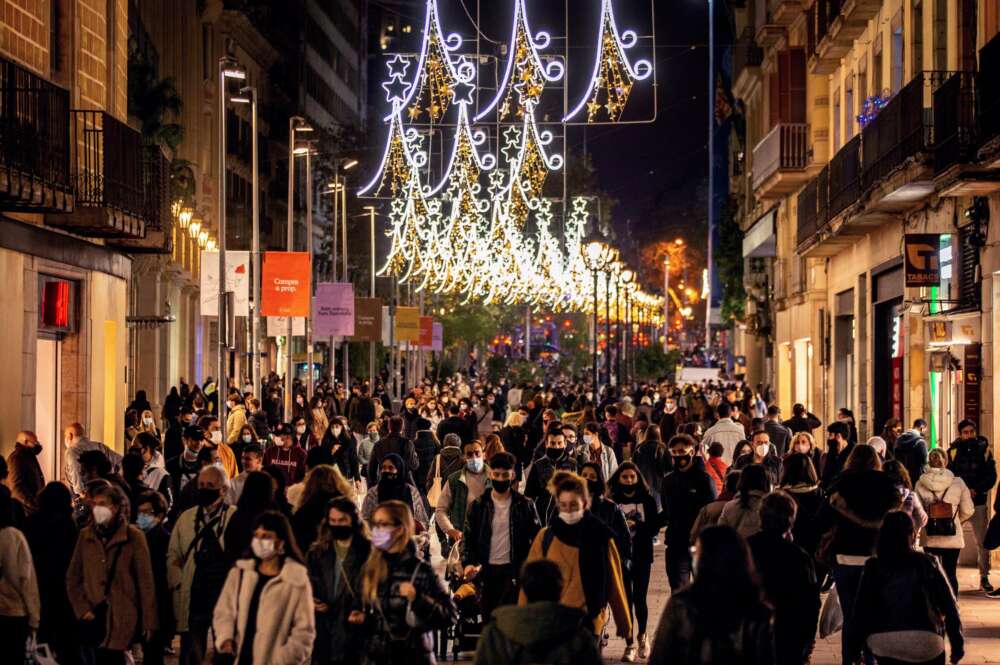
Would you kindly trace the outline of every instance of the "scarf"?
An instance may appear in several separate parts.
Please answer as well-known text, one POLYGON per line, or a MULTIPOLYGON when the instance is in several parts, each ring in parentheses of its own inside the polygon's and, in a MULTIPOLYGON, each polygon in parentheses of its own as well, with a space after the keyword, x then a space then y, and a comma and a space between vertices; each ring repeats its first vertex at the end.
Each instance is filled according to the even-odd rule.
POLYGON ((567 524, 557 517, 553 518, 549 526, 556 538, 566 546, 578 549, 580 575, 587 607, 587 616, 591 619, 596 618, 608 603, 607 591, 612 575, 608 561, 608 548, 613 535, 609 528, 588 510, 581 521, 572 525, 567 524))

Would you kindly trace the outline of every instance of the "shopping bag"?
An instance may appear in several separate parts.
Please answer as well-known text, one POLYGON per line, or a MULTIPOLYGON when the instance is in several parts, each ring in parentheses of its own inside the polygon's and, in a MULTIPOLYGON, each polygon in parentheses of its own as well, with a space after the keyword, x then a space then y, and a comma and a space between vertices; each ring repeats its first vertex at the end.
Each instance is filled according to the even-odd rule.
POLYGON ((827 596, 822 606, 819 623, 819 633, 821 638, 825 638, 833 634, 842 629, 843 625, 843 613, 836 587, 837 586, 833 586, 827 596))
POLYGON ((442 480, 440 470, 441 462, 441 458, 440 454, 436 457, 434 474, 431 487, 427 493, 427 501, 431 508, 436 508, 439 499, 442 492, 442 480))
POLYGON ((47 644, 35 644, 32 639, 29 639, 25 663, 27 665, 59 665, 54 656, 50 648, 47 644))

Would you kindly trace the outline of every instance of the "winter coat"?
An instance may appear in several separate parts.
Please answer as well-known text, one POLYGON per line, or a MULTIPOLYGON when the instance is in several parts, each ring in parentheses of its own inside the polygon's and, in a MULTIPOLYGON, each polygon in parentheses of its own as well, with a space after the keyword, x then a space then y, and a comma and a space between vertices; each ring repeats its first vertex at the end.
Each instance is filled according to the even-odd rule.
POLYGON ((63 477, 75 495, 82 495, 84 491, 84 484, 80 472, 79 458, 83 453, 94 450, 102 452, 109 460, 114 468, 119 466, 123 457, 109 448, 105 444, 82 437, 71 446, 66 449, 63 461, 64 465, 63 477))
MULTIPOLYGON (((611 447, 602 444, 600 450, 598 463, 601 468, 602 476, 605 481, 609 480, 616 471, 618 467, 618 462, 614 451, 611 447)), ((589 446, 585 445, 580 445, 574 452, 579 466, 592 461, 589 446)))
POLYGON ((106 543, 102 541, 95 527, 86 527, 80 532, 66 576, 66 582, 69 599, 78 620, 107 600, 107 634, 100 646, 106 649, 121 651, 128 649, 140 633, 152 633, 158 625, 156 590, 150 555, 145 536, 141 530, 122 521, 106 543), (113 575, 109 593, 104 596, 108 575, 113 575), (115 561, 115 551, 121 548, 115 561))
POLYGON ((374 608, 358 603, 353 609, 366 611, 367 616, 365 628, 370 636, 365 661, 374 665, 420 665, 435 665, 433 632, 454 625, 459 616, 451 595, 429 564, 418 558, 414 545, 410 543, 404 551, 397 554, 382 553, 388 568, 388 575, 378 584, 374 608), (409 582, 416 588, 417 594, 412 604, 394 592, 402 582, 409 582), (390 661, 390 656, 400 656, 399 645, 391 645, 393 636, 398 637, 405 654, 404 658, 390 661))
POLYGON ((753 609, 737 624, 721 635, 708 633, 704 627, 715 621, 714 617, 700 616, 689 588, 671 594, 656 631, 649 660, 649 665, 717 665, 730 663, 744 665, 776 665, 773 641, 772 617, 769 609, 762 603, 753 609))
POLYGON ((427 487, 429 478, 433 476, 435 459, 439 451, 440 444, 435 439, 430 430, 422 430, 417 432, 414 442, 414 446, 418 460, 419 465, 414 473, 414 477, 417 487, 427 487))
POLYGON ((815 522, 816 517, 824 503, 823 492, 819 485, 797 485, 793 486, 783 486, 779 488, 786 492, 795 500, 797 507, 795 521, 792 527, 793 542, 801 547, 808 553, 814 556, 818 547, 820 535, 817 530, 815 522))
MULTIPOLYGON (((452 474, 464 468, 465 464, 464 454, 461 449, 455 446, 448 446, 442 448, 438 456, 440 459, 440 477, 443 485, 452 474)), ((431 467, 428 471, 424 487, 428 491, 432 487, 437 467, 437 460, 436 458, 431 467)))
MULTIPOLYGON (((874 556, 866 562, 858 590, 852 616, 844 623, 849 630, 846 636, 851 653, 859 655, 863 646, 872 647, 872 638, 877 635, 881 644, 896 642, 900 644, 913 641, 917 632, 930 633, 932 637, 948 635, 952 650, 961 649, 964 643, 961 620, 955 596, 936 558, 920 552, 913 552, 902 561, 889 564, 874 556)), ((877 647, 873 649, 875 655, 899 658, 901 654, 877 647)))
POLYGON ((546 456, 541 457, 532 463, 528 470, 524 493, 527 497, 535 502, 536 510, 543 525, 548 523, 550 515, 553 511, 554 500, 549 491, 547 485, 556 470, 565 470, 575 472, 579 469, 576 459, 567 452, 554 461, 546 456))
POLYGON ((951 504, 955 523, 955 536, 931 536, 926 533, 926 522, 921 535, 921 543, 925 548, 960 549, 964 546, 963 523, 969 520, 974 512, 974 505, 969 490, 964 481, 947 469, 937 468, 929 468, 917 481, 915 491, 923 505, 928 508, 939 500, 951 504))
POLYGON ((450 416, 440 422, 437 427, 436 434, 439 440, 443 442, 446 435, 453 433, 459 436, 463 445, 472 440, 472 430, 466 420, 459 416, 450 416))
MULTIPOLYGON (((410 505, 414 520, 425 528, 428 527, 429 519, 423 500, 417 488, 407 483, 406 486, 410 492, 410 505)), ((363 501, 361 512, 362 517, 365 521, 369 521, 380 503, 378 495, 379 486, 376 482, 368 491, 363 501)))
POLYGON ((328 427, 322 435, 321 445, 331 453, 333 463, 345 479, 356 481, 360 479, 360 465, 357 452, 358 443, 353 433, 345 428, 342 429, 339 437, 334 436, 332 429, 328 427))
POLYGON ((361 570, 371 551, 370 541, 355 535, 344 559, 339 560, 335 548, 324 549, 314 545, 307 554, 307 565, 314 598, 327 605, 328 609, 324 612, 316 611, 316 638, 313 654, 313 662, 322 665, 350 654, 361 654, 364 642, 363 637, 346 622, 356 602, 356 597, 361 591, 361 570))
POLYGON ((30 448, 17 442, 14 449, 7 457, 8 470, 9 474, 6 481, 11 491, 12 497, 22 503, 29 514, 37 508, 37 494, 44 486, 45 482, 42 470, 38 461, 38 456, 42 450, 41 444, 30 448))
MULTIPOLYGON (((661 491, 664 477, 671 469, 671 458, 665 447, 653 442, 644 442, 637 445, 632 454, 631 460, 638 468, 651 492, 655 495, 659 495, 661 491)), ((611 476, 606 476, 604 480, 609 480, 611 476)))
POLYGON ((37 629, 40 624, 40 596, 36 573, 28 543, 21 531, 13 527, 0 528, 0 618, 23 617, 27 619, 28 625, 31 629, 37 629))
POLYGON ((948 452, 949 456, 948 468, 957 476, 963 480, 970 490, 974 505, 985 505, 989 492, 997 482, 997 471, 991 448, 987 440, 983 436, 969 441, 957 440, 953 442, 948 452))
POLYGON ((240 437, 243 426, 247 424, 246 410, 244 404, 237 404, 234 408, 230 409, 227 416, 226 423, 225 443, 231 445, 240 442, 240 437))
POLYGON ((912 429, 905 431, 897 437, 892 452, 893 458, 905 466, 913 483, 921 477, 927 464, 928 454, 927 444, 917 431, 912 429))
MULTIPOLYGON (((191 549, 191 545, 198 534, 196 524, 201 508, 195 507, 187 510, 180 515, 173 529, 167 551, 167 579, 173 594, 173 606, 178 632, 188 631, 188 622, 191 599, 191 589, 196 572, 195 553, 191 549)), ((225 546, 223 535, 230 519, 237 509, 232 506, 223 506, 221 520, 212 529, 221 543, 225 546)))
POLYGON ((504 426, 499 433, 500 437, 505 449, 516 457, 522 466, 530 464, 532 456, 530 451, 527 446, 527 434, 525 430, 522 426, 504 426))
POLYGON ((832 564, 836 556, 867 557, 872 555, 879 529, 886 514, 901 505, 902 497, 890 478, 880 471, 858 471, 842 474, 832 488, 827 501, 817 514, 816 523, 821 539, 817 556, 832 564))
POLYGON ((676 470, 667 475, 664 480, 661 502, 663 509, 661 522, 667 527, 665 539, 667 545, 687 549, 691 531, 699 513, 703 507, 714 500, 716 495, 713 481, 695 457, 691 468, 684 470, 676 470))
POLYGON ((232 639, 236 646, 236 663, 244 649, 252 648, 254 665, 302 665, 309 662, 316 634, 313 595, 306 567, 290 558, 285 560, 278 575, 265 584, 260 596, 256 614, 256 627, 252 645, 244 643, 251 601, 259 575, 255 559, 240 559, 229 572, 222 591, 214 610, 212 626, 216 645, 232 639))
POLYGON ((702 530, 708 527, 718 525, 722 512, 729 500, 727 497, 726 499, 712 501, 704 506, 699 512, 690 532, 690 544, 694 546, 702 530))
POLYGON ((717 495, 722 493, 725 485, 725 478, 729 472, 730 466, 720 457, 714 457, 710 456, 705 459, 705 465, 706 471, 711 478, 715 487, 717 495))
POLYGON ((757 490, 750 490, 747 503, 743 506, 742 499, 738 496, 725 504, 717 524, 732 527, 746 539, 760 531, 761 527, 760 516, 760 505, 765 493, 757 490))
POLYGON ((794 434, 802 432, 807 432, 811 434, 813 430, 821 427, 822 423, 813 413, 806 413, 801 416, 795 416, 783 422, 783 425, 789 429, 794 434))
POLYGON ((168 509, 172 505, 173 497, 173 484, 170 475, 166 469, 163 455, 158 451, 154 451, 152 458, 144 467, 142 479, 143 484, 146 488, 160 492, 167 501, 168 509))
POLYGON ((792 436, 792 431, 781 422, 768 419, 764 424, 764 430, 769 436, 770 442, 774 445, 779 457, 783 457, 788 450, 788 446, 792 436))
MULTIPOLYGON (((459 542, 462 549, 463 561, 464 565, 478 565, 489 564, 495 505, 492 496, 492 491, 488 491, 474 501, 467 512, 462 538, 459 542)), ((509 526, 510 562, 518 572, 525 560, 535 537, 540 528, 539 519, 532 501, 515 491, 510 491, 509 526)))
POLYGON ((809 661, 815 639, 820 609, 820 587, 811 555, 797 545, 785 539, 782 534, 769 531, 761 531, 749 538, 748 543, 767 598, 774 611, 775 648, 778 662, 784 665, 801 665, 809 661))
POLYGON ((612 531, 623 569, 630 569, 632 558, 632 542, 630 533, 623 510, 615 502, 603 497, 593 496, 590 509, 591 513, 603 522, 612 531))
POLYGON ((24 534, 28 541, 36 574, 41 602, 41 622, 39 632, 39 642, 57 642, 53 637, 76 620, 69 601, 65 579, 78 536, 78 529, 71 516, 54 514, 42 510, 28 517, 25 525, 24 534))
POLYGON ((155 585, 158 613, 158 631, 161 636, 172 636, 174 632, 174 616, 171 591, 167 577, 166 552, 169 546, 170 532, 161 524, 145 533, 149 551, 155 585))
POLYGON ((746 453, 742 455, 733 463, 732 468, 736 470, 741 470, 752 464, 757 463, 764 467, 770 478, 772 486, 777 486, 779 480, 781 469, 781 458, 774 454, 773 447, 772 450, 760 463, 755 461, 754 453, 746 453))
POLYGON ((728 463, 733 463, 733 454, 739 441, 747 439, 744 427, 740 424, 728 418, 721 418, 714 424, 706 430, 701 442, 703 449, 707 450, 711 444, 717 442, 723 444, 723 459, 728 463))
POLYGON ((545 663, 549 665, 598 665, 602 662, 590 624, 582 611, 553 602, 536 602, 521 606, 505 606, 494 610, 491 621, 481 631, 475 654, 474 665, 526 665, 534 663, 545 663))

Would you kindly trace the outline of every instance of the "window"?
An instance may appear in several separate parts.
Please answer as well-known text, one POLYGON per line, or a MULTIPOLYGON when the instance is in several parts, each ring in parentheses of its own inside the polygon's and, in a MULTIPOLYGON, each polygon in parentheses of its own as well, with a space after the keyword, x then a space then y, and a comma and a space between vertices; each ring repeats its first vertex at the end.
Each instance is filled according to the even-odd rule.
POLYGON ((777 70, 770 75, 770 128, 780 123, 804 123, 806 119, 806 81, 805 52, 803 48, 796 48, 783 51, 778 54, 777 70))
POLYGON ((911 12, 911 23, 913 31, 912 48, 912 71, 914 76, 918 73, 923 71, 923 33, 924 33, 922 4, 921 0, 913 0, 911 12))
POLYGON ((948 24, 947 26, 948 8, 948 0, 935 0, 933 27, 933 45, 934 69, 938 71, 944 71, 948 70, 947 46, 948 24))
POLYGON ((854 119, 852 116, 855 108, 854 99, 854 76, 853 72, 849 72, 846 77, 845 86, 844 113, 844 132, 845 140, 850 140, 854 134, 854 119))
POLYGON ((883 87, 883 40, 882 33, 879 33, 874 41, 873 54, 873 67, 872 78, 873 84, 872 95, 877 95, 881 94, 883 87))
POLYGON ((902 16, 900 9, 894 16, 891 22, 891 89, 894 94, 902 88, 904 73, 904 46, 902 16))
POLYGON ((832 126, 833 132, 833 142, 832 146, 834 150, 839 149, 841 142, 841 111, 840 92, 837 88, 833 93, 832 97, 833 101, 832 126))
POLYGON ((862 113, 864 107, 865 99, 869 96, 868 85, 868 70, 867 51, 858 64, 857 104, 855 109, 852 110, 853 116, 850 120, 851 121, 852 135, 857 122, 856 118, 862 113))

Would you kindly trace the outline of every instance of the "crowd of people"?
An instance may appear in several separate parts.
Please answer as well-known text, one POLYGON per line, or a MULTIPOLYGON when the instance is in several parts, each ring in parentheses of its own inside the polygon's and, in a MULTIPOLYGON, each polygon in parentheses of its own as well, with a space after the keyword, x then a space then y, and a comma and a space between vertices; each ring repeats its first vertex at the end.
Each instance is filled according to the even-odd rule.
POLYGON ((964 656, 957 569, 965 522, 972 523, 982 592, 994 599, 986 541, 988 497, 998 478, 990 446, 973 421, 963 420, 950 447, 929 449, 922 419, 905 431, 892 419, 881 435, 860 442, 852 413, 845 408, 827 425, 798 403, 786 419, 765 390, 734 384, 643 384, 595 395, 585 383, 514 385, 458 376, 435 382, 427 378, 407 391, 396 410, 381 383, 360 382, 348 388, 319 380, 312 395, 295 381, 290 414, 283 409, 284 386, 273 374, 259 386, 178 385, 169 392, 158 416, 141 390, 125 413, 125 441, 111 447, 90 438, 80 422, 65 428, 62 477, 45 479, 37 460, 42 445, 31 431, 21 431, 0 472, 0 654, 10 655, 46 643, 59 664, 125 664, 136 652, 149 665, 176 653, 180 664, 433 663, 446 649, 474 651, 475 663, 598 663, 612 631, 627 644, 621 661, 803 665, 810 661, 822 607, 840 604, 843 663, 941 663, 964 656), (654 552, 662 546, 671 595, 657 626, 650 626, 649 598, 654 552), (220 398, 228 403, 225 423, 217 417, 220 398))

